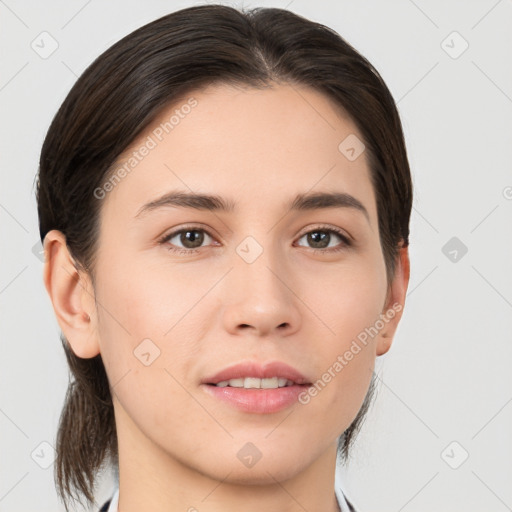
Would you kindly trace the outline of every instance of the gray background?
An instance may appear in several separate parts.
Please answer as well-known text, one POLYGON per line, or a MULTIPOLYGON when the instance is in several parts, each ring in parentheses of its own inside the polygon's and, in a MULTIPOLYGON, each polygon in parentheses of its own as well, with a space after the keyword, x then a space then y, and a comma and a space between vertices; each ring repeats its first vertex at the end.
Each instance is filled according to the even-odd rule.
MULTIPOLYGON (((512 375, 510 368, 512 349, 512 170, 512 2, 491 0, 458 2, 397 0, 385 2, 278 0, 243 3, 247 6, 281 6, 332 27, 375 65, 396 98, 404 128, 415 188, 415 199, 411 225, 411 279, 404 316, 390 353, 378 359, 379 393, 358 439, 351 463, 336 474, 360 511, 512 511, 512 375)), ((124 35, 161 15, 199 2, 66 0, 48 2, 0 0, 0 121, 0 223, 1 227, 0 264, 1 393, 0 398, 0 511, 62 511, 53 484, 52 448, 68 377, 57 324, 42 281, 42 263, 37 255, 38 234, 34 182, 41 142, 53 116, 79 74, 99 54, 124 35), (50 55, 40 55, 51 50, 54 43, 59 47, 50 55)), ((107 474, 98 490, 98 503, 111 493, 112 478, 107 474)), ((242 2, 220 2, 238 7, 242 2)))

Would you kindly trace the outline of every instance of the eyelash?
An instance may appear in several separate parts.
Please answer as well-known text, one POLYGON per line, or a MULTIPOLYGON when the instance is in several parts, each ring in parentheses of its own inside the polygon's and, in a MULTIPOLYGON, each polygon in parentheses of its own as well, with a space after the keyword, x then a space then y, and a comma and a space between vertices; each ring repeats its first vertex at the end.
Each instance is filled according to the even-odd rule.
MULTIPOLYGON (((315 253, 336 253, 349 247, 353 244, 348 237, 341 231, 331 227, 319 226, 302 234, 299 238, 300 239, 306 235, 315 232, 324 232, 336 234, 342 241, 339 247, 326 249, 308 248, 315 253)), ((206 229, 195 226, 185 226, 169 234, 167 234, 158 240, 158 243, 162 245, 167 244, 169 240, 184 232, 191 231, 201 231, 207 234, 209 237, 214 238, 206 229)), ((170 252, 182 254, 195 254, 205 247, 191 249, 175 248, 170 245, 167 248, 170 252)))

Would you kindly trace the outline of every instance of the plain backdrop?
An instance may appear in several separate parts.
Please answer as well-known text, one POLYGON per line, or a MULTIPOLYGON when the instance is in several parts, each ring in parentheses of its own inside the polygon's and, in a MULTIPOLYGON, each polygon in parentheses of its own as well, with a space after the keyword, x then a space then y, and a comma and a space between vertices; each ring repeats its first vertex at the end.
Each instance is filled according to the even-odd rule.
MULTIPOLYGON (((398 105, 403 124, 415 188, 410 240, 411 280, 403 319, 390 352, 378 359, 379 389, 347 466, 338 469, 337 478, 360 512, 503 511, 512 510, 512 371, 512 171, 512 2, 508 0, 454 1, 396 0, 392 1, 276 0, 243 3, 244 7, 271 6, 286 8, 333 28, 373 63, 388 85, 398 105)), ((172 11, 200 3, 191 1, 77 0, 1 0, 0 135, 0 315, 1 344, 0 365, 0 512, 62 511, 53 482, 53 453, 57 424, 69 377, 52 308, 43 285, 34 182, 41 145, 49 123, 77 77, 106 48, 137 27, 172 11)), ((106 474, 98 489, 98 504, 112 492, 112 476, 106 474)), ((241 2, 220 2, 239 7, 241 2)))

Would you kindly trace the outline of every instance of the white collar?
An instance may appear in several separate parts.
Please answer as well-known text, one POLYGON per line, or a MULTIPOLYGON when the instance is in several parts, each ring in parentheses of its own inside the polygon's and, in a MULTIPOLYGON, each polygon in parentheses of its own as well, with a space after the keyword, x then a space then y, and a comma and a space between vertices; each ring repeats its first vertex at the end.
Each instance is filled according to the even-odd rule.
POLYGON ((118 512, 119 491, 119 488, 116 488, 112 498, 108 509, 107 512, 118 512))
POLYGON ((339 485, 335 487, 335 492, 339 507, 340 507, 340 512, 350 512, 353 510, 352 509, 349 505, 345 497, 344 491, 342 489, 339 485))
MULTIPOLYGON (((347 502, 343 491, 340 486, 335 486, 335 494, 340 508, 340 512, 350 512, 351 510, 347 502)), ((119 492, 119 488, 116 488, 107 512, 118 512, 119 492)))

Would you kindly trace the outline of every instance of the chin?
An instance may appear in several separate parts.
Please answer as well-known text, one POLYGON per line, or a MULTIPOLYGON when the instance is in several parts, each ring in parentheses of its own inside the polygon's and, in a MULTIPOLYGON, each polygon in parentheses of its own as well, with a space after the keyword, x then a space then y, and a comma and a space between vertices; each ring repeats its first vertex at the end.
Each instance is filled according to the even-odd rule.
POLYGON ((255 440, 254 445, 250 442, 241 442, 233 441, 232 445, 224 448, 222 452, 201 464, 204 473, 213 478, 240 485, 265 485, 274 484, 278 481, 286 481, 302 471, 314 458, 313 451, 309 455, 302 450, 297 448, 300 444, 290 443, 290 446, 282 444, 278 448, 272 449, 273 444, 268 442, 255 440))
POLYGON ((215 474, 211 475, 213 478, 221 480, 226 483, 244 485, 252 485, 259 486, 276 484, 276 481, 283 482, 295 476, 301 469, 291 461, 283 460, 279 462, 273 461, 264 462, 263 458, 251 468, 244 467, 242 463, 228 464, 219 471, 218 464, 215 468, 215 474))

